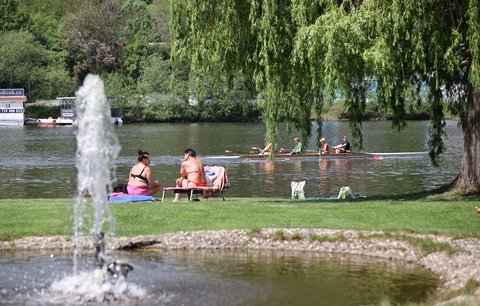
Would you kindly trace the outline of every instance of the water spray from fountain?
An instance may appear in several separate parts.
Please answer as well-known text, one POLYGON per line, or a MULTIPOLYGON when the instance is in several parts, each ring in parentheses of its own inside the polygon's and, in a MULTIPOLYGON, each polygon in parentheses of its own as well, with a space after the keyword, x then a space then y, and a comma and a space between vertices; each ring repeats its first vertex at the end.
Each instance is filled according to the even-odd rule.
POLYGON ((72 276, 52 284, 51 290, 67 297, 76 297, 78 302, 87 301, 112 301, 136 299, 144 296, 144 291, 132 284, 126 284, 125 277, 134 268, 128 263, 107 255, 106 237, 115 233, 115 222, 108 203, 108 196, 112 189, 112 182, 115 177, 115 166, 114 162, 120 151, 120 145, 112 124, 110 104, 105 95, 103 82, 98 76, 89 75, 85 78, 84 85, 76 92, 77 104, 77 118, 78 124, 76 162, 78 173, 78 192, 74 209, 74 239, 75 243, 74 260, 74 272, 72 276), (78 272, 78 260, 84 247, 83 242, 85 236, 90 236, 94 240, 95 262, 95 267, 94 271, 78 272))
MULTIPOLYGON (((76 166, 78 173, 78 193, 75 206, 74 237, 79 242, 77 238, 85 234, 84 230, 89 223, 85 218, 88 205, 93 204, 93 223, 89 234, 94 235, 96 241, 97 257, 97 265, 103 265, 105 261, 104 235, 105 220, 109 220, 109 233, 113 234, 115 230, 114 219, 108 207, 108 195, 111 191, 112 179, 115 173, 115 167, 114 162, 120 150, 120 146, 111 122, 110 105, 104 93, 103 81, 97 76, 89 75, 85 78, 84 85, 76 92, 77 102, 77 121, 78 125, 76 166)), ((81 244, 77 242, 76 256, 81 252, 81 244)))

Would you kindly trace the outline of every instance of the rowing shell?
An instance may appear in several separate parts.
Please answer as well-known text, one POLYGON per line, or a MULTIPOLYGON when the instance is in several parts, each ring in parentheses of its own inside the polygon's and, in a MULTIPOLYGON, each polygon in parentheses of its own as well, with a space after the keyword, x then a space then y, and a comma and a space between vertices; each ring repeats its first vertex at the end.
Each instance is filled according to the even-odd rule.
MULTIPOLYGON (((312 158, 312 157, 324 159, 339 159, 343 158, 350 159, 356 158, 377 159, 381 159, 390 157, 394 158, 403 157, 408 157, 423 156, 427 154, 427 152, 409 152, 387 153, 366 153, 360 152, 340 153, 336 153, 320 154, 317 152, 303 152, 295 154, 283 153, 274 153, 272 158, 312 158)), ((270 158, 270 155, 263 155, 252 153, 239 155, 238 158, 270 158)))
MULTIPOLYGON (((300 153, 293 154, 285 153, 274 153, 273 156, 275 158, 309 158, 313 157, 318 158, 328 158, 357 157, 373 157, 365 153, 359 153, 355 152, 347 153, 334 153, 324 154, 320 155, 319 152, 304 152, 300 153)), ((272 156, 265 154, 266 155, 261 155, 257 153, 251 153, 247 154, 243 154, 238 157, 241 158, 269 158, 272 156)))

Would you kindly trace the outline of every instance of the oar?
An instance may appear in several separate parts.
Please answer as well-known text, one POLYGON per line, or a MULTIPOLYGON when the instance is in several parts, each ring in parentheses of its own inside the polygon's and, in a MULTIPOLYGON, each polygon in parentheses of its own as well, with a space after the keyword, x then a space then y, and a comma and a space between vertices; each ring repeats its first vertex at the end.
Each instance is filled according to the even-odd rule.
MULTIPOLYGON (((253 147, 252 145, 251 150, 261 151, 259 152, 262 153, 263 156, 263 153, 261 152, 263 152, 261 148, 254 146, 253 147)), ((250 153, 254 153, 256 152, 251 151, 250 153)))
MULTIPOLYGON (((227 148, 225 149, 225 153, 234 153, 233 151, 227 148)), ((260 148, 256 147, 251 147, 251 150, 261 150, 260 148)), ((242 154, 248 154, 246 153, 239 153, 242 154)), ((251 151, 250 153, 252 153, 251 151)))
MULTIPOLYGON (((235 151, 235 152, 227 148, 225 149, 225 153, 231 154, 231 153, 239 155, 252 154, 257 154, 254 152, 246 152, 244 153, 235 151)), ((254 148, 253 146, 252 149, 254 148)))

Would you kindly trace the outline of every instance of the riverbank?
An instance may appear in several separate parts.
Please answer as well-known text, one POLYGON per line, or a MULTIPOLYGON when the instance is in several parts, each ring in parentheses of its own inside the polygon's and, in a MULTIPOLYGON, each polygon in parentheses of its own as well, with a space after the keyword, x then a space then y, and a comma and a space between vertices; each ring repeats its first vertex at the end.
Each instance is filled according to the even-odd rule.
MULTIPOLYGON (((448 236, 404 233, 394 235, 380 231, 337 230, 333 229, 269 228, 254 230, 228 230, 187 232, 129 237, 109 237, 107 243, 110 250, 120 250, 148 249, 153 251, 172 250, 223 250, 227 249, 293 251, 303 254, 324 254, 365 256, 408 263, 415 263, 433 273, 439 278, 441 285, 438 296, 445 296, 439 300, 463 303, 461 305, 477 305, 480 301, 480 267, 477 262, 480 257, 480 238, 456 239, 448 236), (474 289, 465 289, 473 286, 474 289)), ((0 251, 64 250, 71 251, 74 247, 74 240, 68 236, 53 236, 51 237, 28 237, 0 242, 0 251)), ((83 238, 78 241, 83 248, 93 250, 93 241, 89 238, 83 238)))

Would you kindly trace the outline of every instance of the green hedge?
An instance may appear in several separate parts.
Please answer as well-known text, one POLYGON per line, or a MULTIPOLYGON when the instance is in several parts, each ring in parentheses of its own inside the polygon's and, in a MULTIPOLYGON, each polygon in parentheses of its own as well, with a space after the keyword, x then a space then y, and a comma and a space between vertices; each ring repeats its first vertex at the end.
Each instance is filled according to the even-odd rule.
POLYGON ((61 114, 61 107, 59 106, 46 106, 30 105, 26 104, 25 115, 26 118, 35 118, 37 119, 42 118, 46 118, 50 117, 55 118, 59 117, 61 114))

